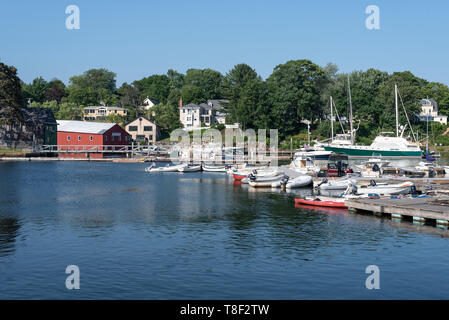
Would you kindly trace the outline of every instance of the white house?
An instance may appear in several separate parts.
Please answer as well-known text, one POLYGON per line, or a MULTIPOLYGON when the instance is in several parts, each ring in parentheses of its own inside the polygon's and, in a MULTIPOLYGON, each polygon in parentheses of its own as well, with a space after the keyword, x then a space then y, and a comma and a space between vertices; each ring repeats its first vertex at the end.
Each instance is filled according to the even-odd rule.
POLYGON ((438 114, 438 106, 436 102, 432 99, 422 99, 421 102, 421 112, 419 115, 420 120, 423 121, 437 122, 441 124, 447 125, 447 116, 438 114))
POLYGON ((184 129, 188 131, 201 128, 202 122, 204 127, 209 127, 212 125, 221 124, 225 124, 226 116, 224 110, 223 104, 228 102, 228 100, 208 100, 208 103, 194 104, 188 104, 183 106, 181 105, 179 109, 179 118, 184 127, 184 129))
POLYGON ((142 109, 149 110, 154 106, 158 104, 159 104, 159 102, 153 99, 151 99, 147 96, 145 100, 143 102, 142 106, 140 106, 142 109))

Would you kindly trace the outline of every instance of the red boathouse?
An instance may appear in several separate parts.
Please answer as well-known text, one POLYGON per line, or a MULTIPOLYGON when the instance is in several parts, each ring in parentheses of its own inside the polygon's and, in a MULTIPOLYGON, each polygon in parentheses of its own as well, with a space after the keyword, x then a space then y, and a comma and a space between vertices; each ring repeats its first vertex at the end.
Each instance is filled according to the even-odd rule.
MULTIPOLYGON (((117 124, 113 123, 109 123, 63 120, 57 120, 58 125, 57 140, 59 153, 59 157, 74 158, 101 158, 112 155, 114 150, 118 150, 131 143, 131 138, 129 134, 117 124), (85 150, 96 151, 94 152, 79 152, 85 150), (76 149, 77 152, 69 152, 76 149), (110 153, 106 152, 110 149, 110 153)), ((125 155, 122 153, 117 153, 117 155, 125 155)))

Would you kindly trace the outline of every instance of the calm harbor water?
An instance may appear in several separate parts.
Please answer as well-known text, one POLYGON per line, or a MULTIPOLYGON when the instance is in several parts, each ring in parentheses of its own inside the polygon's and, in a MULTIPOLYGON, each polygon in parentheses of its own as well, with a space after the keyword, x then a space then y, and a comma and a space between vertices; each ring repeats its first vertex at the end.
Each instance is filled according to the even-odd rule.
MULTIPOLYGON (((449 254, 449 231, 368 216, 352 215, 340 210, 294 208, 295 194, 269 190, 257 190, 234 184, 231 178, 218 173, 164 174, 144 173, 145 164, 65 162, 2 162, 0 166, 0 299, 347 299, 424 299, 449 298, 449 254), (67 290, 65 269, 68 265, 78 265, 81 275, 81 290, 67 290), (373 264, 381 268, 380 290, 367 290, 365 268, 373 264)), ((295 191, 303 195, 311 194, 311 189, 295 191)))

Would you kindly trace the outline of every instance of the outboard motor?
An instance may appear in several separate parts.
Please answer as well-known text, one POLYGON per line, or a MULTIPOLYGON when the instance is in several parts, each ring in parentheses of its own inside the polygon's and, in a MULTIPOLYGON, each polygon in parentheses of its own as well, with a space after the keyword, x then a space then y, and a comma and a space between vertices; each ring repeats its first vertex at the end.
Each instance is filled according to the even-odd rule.
POLYGON ((256 177, 252 172, 248 177, 250 180, 251 181, 256 181, 256 177))
POLYGON ((318 184, 317 184, 315 188, 318 189, 319 189, 319 187, 323 184, 327 183, 328 181, 327 177, 323 177, 325 178, 318 184))
POLYGON ((417 191, 416 186, 412 185, 414 186, 411 186, 410 190, 410 194, 413 196, 417 196, 418 192, 417 191))
POLYGON ((376 180, 371 180, 370 182, 370 186, 374 186, 373 187, 377 185, 375 181, 376 180))
POLYGON ((289 176, 285 175, 284 175, 280 182, 281 188, 281 189, 285 189, 289 179, 289 176))
POLYGON ((374 164, 372 170, 374 172, 379 172, 380 170, 379 166, 377 165, 379 164, 374 164))

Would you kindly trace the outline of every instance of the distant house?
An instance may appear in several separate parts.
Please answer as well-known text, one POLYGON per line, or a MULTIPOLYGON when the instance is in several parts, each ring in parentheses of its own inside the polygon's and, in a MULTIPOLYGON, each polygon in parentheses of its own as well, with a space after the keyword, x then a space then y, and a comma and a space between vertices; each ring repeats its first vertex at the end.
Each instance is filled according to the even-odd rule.
POLYGON ((95 146, 100 150, 113 150, 114 148, 130 144, 131 140, 131 136, 123 129, 118 125, 114 123, 90 122, 82 121, 58 120, 57 142, 60 152, 58 157, 83 158, 102 158, 110 155, 113 153, 79 153, 69 152, 72 150, 78 150, 95 146))
POLYGON ((422 121, 437 122, 441 124, 447 125, 447 116, 438 114, 438 107, 437 102, 432 99, 422 99, 421 102, 421 112, 419 115, 419 119, 422 121))
POLYGON ((145 100, 143 102, 142 106, 139 106, 143 109, 148 111, 149 110, 154 106, 160 103, 157 100, 151 99, 147 96, 145 100))
POLYGON ((56 145, 57 141, 57 124, 53 113, 50 109, 40 108, 20 108, 19 111, 22 117, 23 122, 17 122, 10 124, 6 124, 0 125, 0 147, 29 150, 33 150, 35 146, 46 145, 56 145))
POLYGON ((125 129, 130 135, 134 141, 141 142, 145 142, 154 143, 159 140, 160 130, 159 126, 155 123, 144 117, 139 117, 125 125, 125 129))
POLYGON ((87 121, 104 119, 108 116, 114 114, 124 117, 125 116, 127 116, 127 110, 124 108, 119 107, 103 106, 89 106, 91 107, 86 107, 84 108, 84 112, 83 119, 87 121))
POLYGON ((224 108, 222 104, 227 103, 229 100, 208 100, 207 103, 202 103, 198 105, 194 104, 181 105, 179 109, 179 117, 180 121, 183 125, 185 130, 192 130, 200 128, 203 123, 205 127, 209 127, 212 125, 221 124, 225 124, 226 116, 224 112, 224 108))

